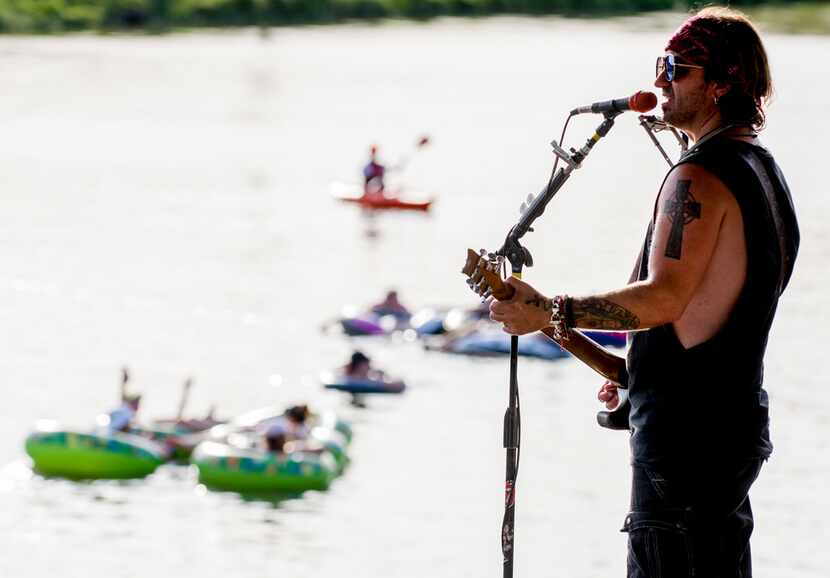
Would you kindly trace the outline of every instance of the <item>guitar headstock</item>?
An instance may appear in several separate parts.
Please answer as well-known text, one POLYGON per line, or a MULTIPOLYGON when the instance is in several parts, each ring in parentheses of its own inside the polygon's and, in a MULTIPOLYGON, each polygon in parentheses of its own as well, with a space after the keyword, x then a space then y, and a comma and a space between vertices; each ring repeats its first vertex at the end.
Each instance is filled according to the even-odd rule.
POLYGON ((485 299, 491 296, 498 300, 510 299, 516 291, 510 286, 505 284, 501 276, 501 270, 504 262, 503 258, 483 250, 479 253, 468 248, 467 259, 461 272, 468 277, 467 283, 473 291, 485 299))

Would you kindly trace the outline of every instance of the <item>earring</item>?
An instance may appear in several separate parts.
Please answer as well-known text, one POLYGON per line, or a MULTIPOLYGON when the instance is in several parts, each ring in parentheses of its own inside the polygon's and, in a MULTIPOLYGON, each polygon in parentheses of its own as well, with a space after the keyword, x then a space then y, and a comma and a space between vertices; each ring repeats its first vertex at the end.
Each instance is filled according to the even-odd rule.
POLYGON ((713 99, 716 106, 719 104, 719 98, 718 96, 714 96, 713 99))

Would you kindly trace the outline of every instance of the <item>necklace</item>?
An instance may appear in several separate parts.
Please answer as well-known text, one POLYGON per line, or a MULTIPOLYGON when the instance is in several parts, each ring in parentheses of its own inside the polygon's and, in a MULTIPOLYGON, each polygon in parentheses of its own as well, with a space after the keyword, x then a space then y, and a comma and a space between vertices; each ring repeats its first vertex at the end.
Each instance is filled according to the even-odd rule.
MULTIPOLYGON (((704 135, 691 147, 681 156, 684 158, 688 156, 706 142, 740 125, 735 124, 724 125, 708 132, 704 135)), ((733 136, 739 136, 756 137, 758 133, 752 132, 746 133, 738 133, 733 136)))

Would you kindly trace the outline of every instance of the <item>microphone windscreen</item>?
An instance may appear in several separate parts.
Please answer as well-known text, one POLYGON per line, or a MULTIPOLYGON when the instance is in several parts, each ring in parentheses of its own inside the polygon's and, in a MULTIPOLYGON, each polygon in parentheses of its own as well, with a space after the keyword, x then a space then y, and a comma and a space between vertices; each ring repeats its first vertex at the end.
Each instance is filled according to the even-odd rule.
POLYGON ((656 95, 651 92, 639 91, 629 98, 629 104, 630 110, 640 113, 644 113, 656 108, 658 99, 656 95))

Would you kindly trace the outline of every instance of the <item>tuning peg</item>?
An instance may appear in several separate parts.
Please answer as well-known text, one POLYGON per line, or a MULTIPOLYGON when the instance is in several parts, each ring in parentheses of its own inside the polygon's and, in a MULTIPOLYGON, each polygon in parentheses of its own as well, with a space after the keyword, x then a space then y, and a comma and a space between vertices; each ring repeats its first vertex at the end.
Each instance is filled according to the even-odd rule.
POLYGON ((482 301, 486 301, 490 296, 492 296, 493 291, 492 288, 488 288, 482 295, 481 293, 482 301))
POLYGON ((527 199, 526 201, 528 205, 533 201, 535 197, 534 196, 531 192, 529 195, 528 193, 527 199))
POLYGON ((523 202, 520 206, 519 212, 520 214, 524 214, 526 211, 528 206, 527 204, 523 202))

